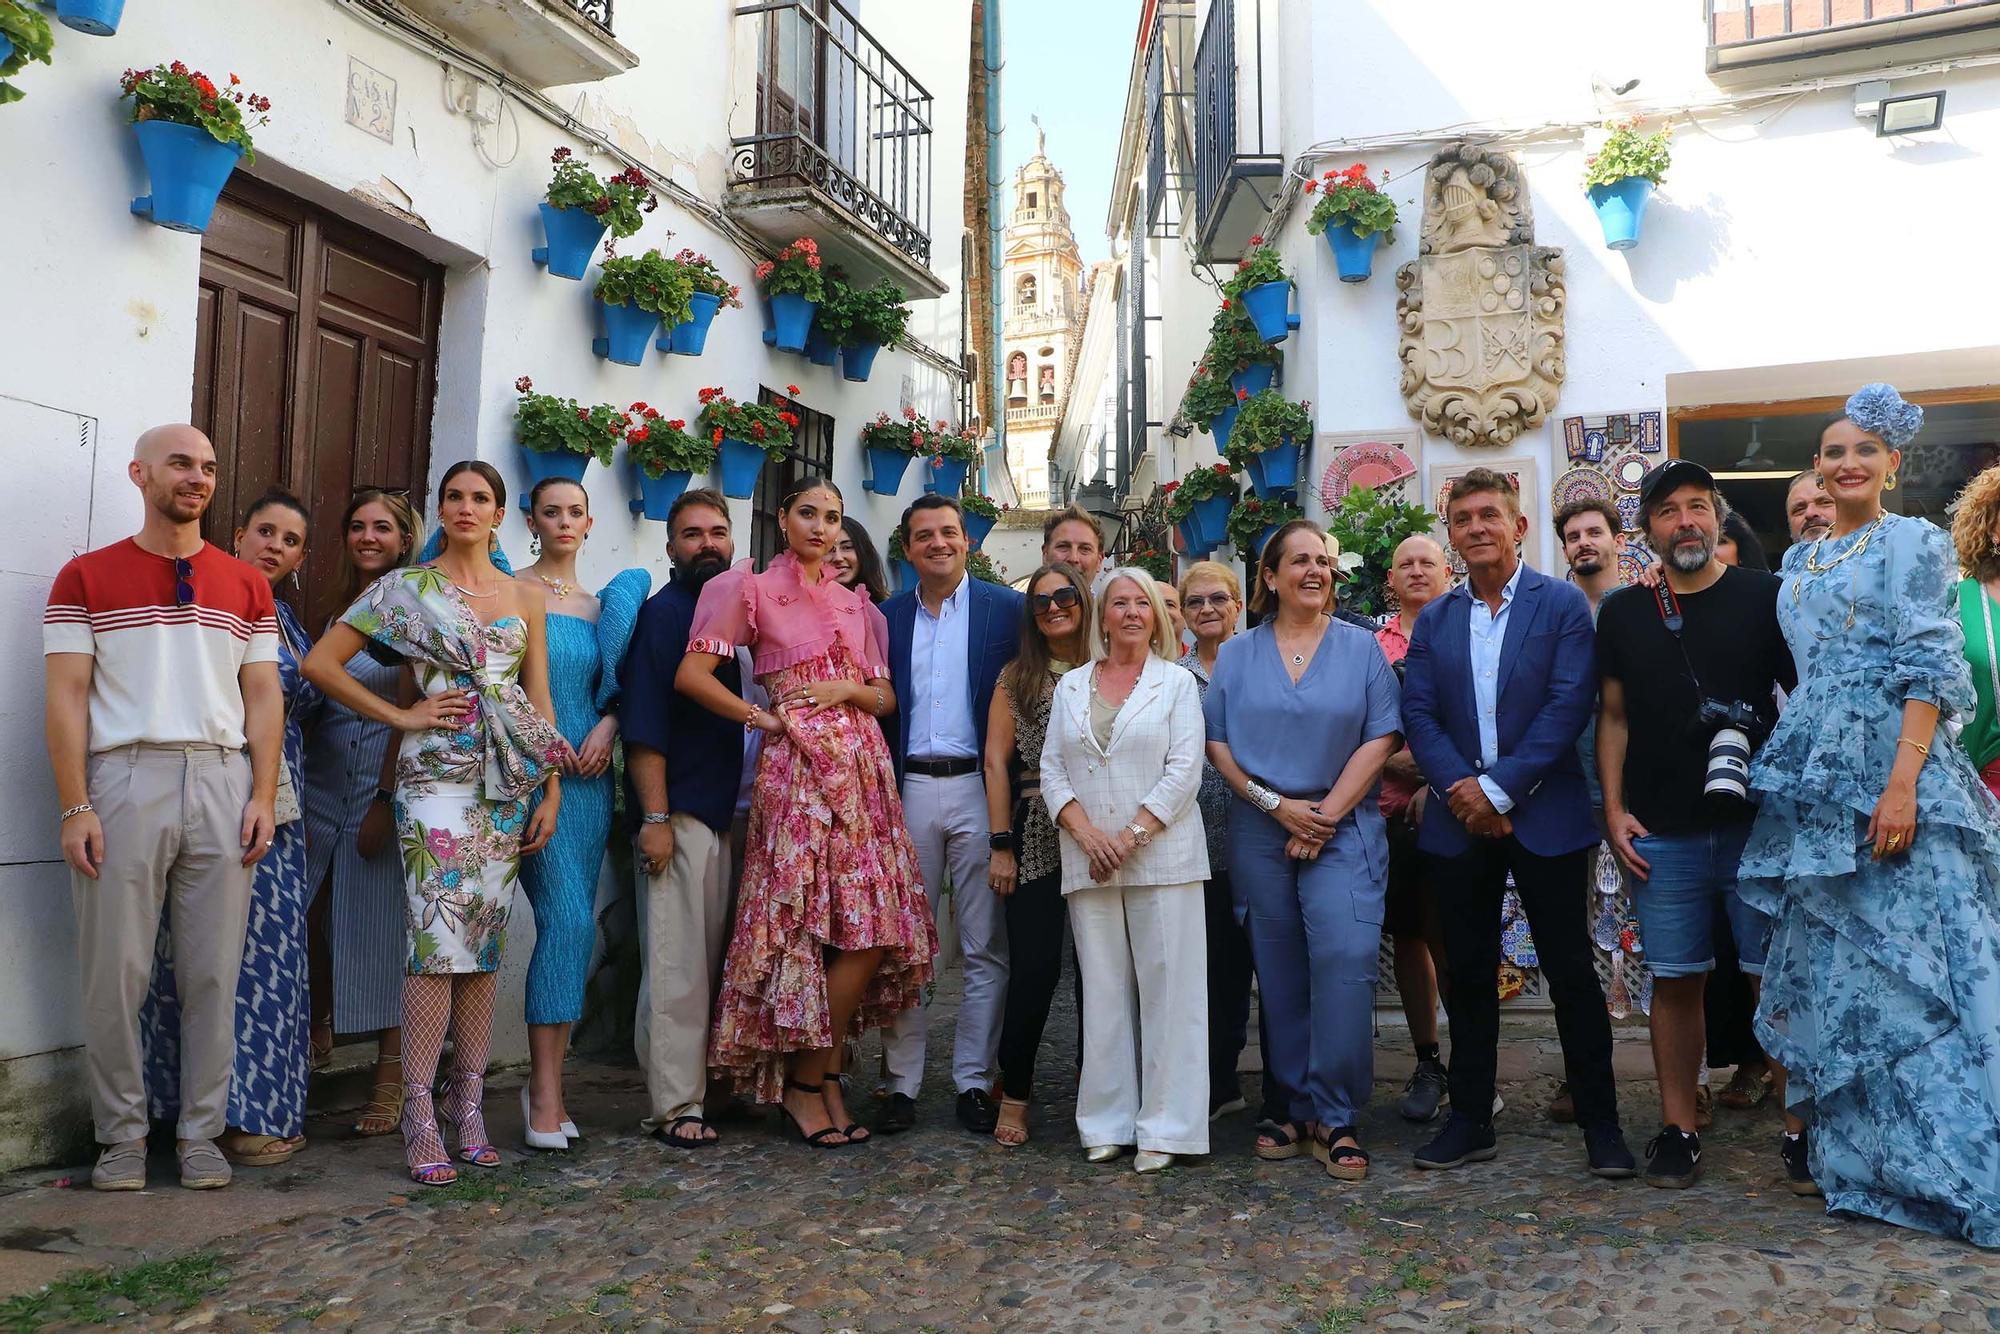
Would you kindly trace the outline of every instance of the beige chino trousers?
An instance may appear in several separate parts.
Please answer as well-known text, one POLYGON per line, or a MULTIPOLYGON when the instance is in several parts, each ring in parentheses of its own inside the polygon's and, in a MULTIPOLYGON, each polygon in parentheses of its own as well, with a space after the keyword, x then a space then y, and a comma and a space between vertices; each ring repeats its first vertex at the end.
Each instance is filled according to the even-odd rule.
POLYGON ((635 1025, 635 1044, 648 1086, 650 1114, 645 1123, 649 1128, 666 1125, 681 1115, 701 1115, 706 1092, 708 1039, 733 917, 731 838, 687 814, 670 815, 675 851, 666 869, 654 875, 642 874, 645 905, 641 916, 643 969, 635 1025))

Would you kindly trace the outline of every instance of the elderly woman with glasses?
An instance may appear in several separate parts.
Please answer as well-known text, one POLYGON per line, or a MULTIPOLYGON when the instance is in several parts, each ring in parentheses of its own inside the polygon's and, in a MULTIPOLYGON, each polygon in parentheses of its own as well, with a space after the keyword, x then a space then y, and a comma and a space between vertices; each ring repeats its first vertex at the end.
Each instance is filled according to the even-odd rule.
POLYGON ((1025 1143, 1035 1061, 1061 971, 1065 915, 1058 834, 1042 796, 1040 769, 1054 689, 1059 678, 1088 657, 1089 593, 1083 574, 1074 566, 1059 563, 1038 568, 1028 581, 1028 617, 1022 621, 1019 653, 1000 673, 989 714, 984 764, 990 829, 997 831, 988 873, 989 885, 1002 899, 1011 964, 998 1053, 1003 1095, 993 1138, 1010 1147, 1025 1143))

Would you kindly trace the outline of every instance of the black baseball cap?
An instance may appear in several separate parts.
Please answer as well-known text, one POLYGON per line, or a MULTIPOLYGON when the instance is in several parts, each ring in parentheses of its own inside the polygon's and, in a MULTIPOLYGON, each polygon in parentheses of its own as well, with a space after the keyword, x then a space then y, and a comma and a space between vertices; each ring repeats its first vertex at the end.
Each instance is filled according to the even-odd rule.
POLYGON ((1683 486, 1699 485, 1715 493, 1718 489, 1713 474, 1700 464, 1681 458, 1674 458, 1648 473, 1641 483, 1639 497, 1642 504, 1647 505, 1683 486))

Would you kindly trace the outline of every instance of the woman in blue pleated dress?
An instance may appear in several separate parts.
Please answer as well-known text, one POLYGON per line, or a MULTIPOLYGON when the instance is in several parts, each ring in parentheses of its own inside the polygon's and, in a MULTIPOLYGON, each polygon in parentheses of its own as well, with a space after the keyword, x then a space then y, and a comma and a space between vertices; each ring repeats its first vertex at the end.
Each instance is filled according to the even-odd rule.
POLYGON ((600 871, 606 855, 613 807, 612 753, 618 725, 613 707, 618 691, 617 671, 650 588, 650 576, 641 569, 625 569, 594 597, 579 585, 575 566, 592 524, 585 487, 562 478, 539 482, 530 494, 529 528, 539 559, 516 576, 545 599, 551 688, 559 729, 577 754, 563 789, 562 819, 547 848, 523 861, 522 879, 536 922, 536 939, 528 971, 525 1004, 531 1063, 530 1078, 522 1093, 526 1144, 536 1149, 564 1149, 579 1133, 563 1101, 562 1072, 572 1026, 582 1015, 586 980, 596 939, 595 912, 600 871))
POLYGON ((1885 385, 1869 385, 1823 431, 1813 463, 1837 509, 1832 530, 1786 552, 1778 611, 1799 669, 1799 686, 1750 770, 1761 808, 1738 873, 1744 899, 1774 919, 1756 1026, 1762 1046, 1788 1071, 1787 1133, 1781 1148, 1789 1186, 1798 1194, 1824 1194, 1828 1208, 2000 1247, 2000 810, 1963 752, 1938 725, 1941 717, 1970 717, 1973 697, 1955 605, 1958 570, 1948 533, 1925 520, 1885 513, 1882 503, 1923 414, 1885 385))
MULTIPOLYGON (((304 1147, 304 1118, 310 1058, 310 1013, 306 951, 307 879, 304 826, 301 819, 303 726, 321 703, 321 695, 301 676, 300 663, 313 645, 290 606, 279 598, 280 671, 286 707, 275 839, 256 867, 234 1013, 235 1055, 228 1104, 228 1129, 218 1146, 233 1163, 265 1167, 286 1161, 304 1147)), ((180 1013, 172 964, 171 933, 163 913, 152 985, 141 1015, 153 1117, 174 1120, 179 1111, 180 1013)), ((234 553, 277 586, 296 572, 305 556, 309 517, 305 506, 292 495, 274 489, 252 503, 234 537, 234 553)))

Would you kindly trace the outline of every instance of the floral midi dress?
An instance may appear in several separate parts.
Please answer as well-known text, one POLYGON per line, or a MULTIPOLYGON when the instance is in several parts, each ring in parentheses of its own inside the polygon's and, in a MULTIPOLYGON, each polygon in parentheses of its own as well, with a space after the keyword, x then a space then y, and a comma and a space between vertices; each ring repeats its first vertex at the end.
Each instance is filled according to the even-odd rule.
MULTIPOLYGON (((763 1102, 780 1101, 786 1058, 793 1052, 831 1048, 836 1039, 886 1025, 919 1002, 932 976, 937 939, 883 731, 873 717, 845 704, 808 717, 793 711, 786 734, 765 738, 756 765, 737 913, 710 1042, 710 1066, 736 1080, 735 1088, 763 1102), (833 1034, 826 987, 826 951, 884 950, 846 1035, 833 1034)), ((887 622, 866 597, 828 580, 807 584, 794 557, 784 552, 760 575, 741 565, 705 585, 693 619, 689 651, 727 657, 748 646, 758 682, 776 699, 813 682, 887 679, 887 622)))
POLYGON ((519 871, 519 850, 530 799, 568 752, 557 729, 534 709, 518 681, 527 646, 527 625, 518 615, 483 624, 461 592, 436 568, 420 566, 392 572, 370 586, 341 619, 408 661, 425 696, 455 687, 470 691, 474 708, 465 727, 431 729, 406 741, 396 769, 395 815, 405 875, 408 922, 407 970, 411 975, 492 972, 499 966, 519 871))

